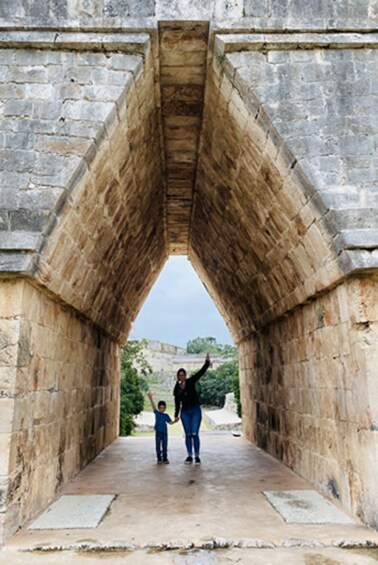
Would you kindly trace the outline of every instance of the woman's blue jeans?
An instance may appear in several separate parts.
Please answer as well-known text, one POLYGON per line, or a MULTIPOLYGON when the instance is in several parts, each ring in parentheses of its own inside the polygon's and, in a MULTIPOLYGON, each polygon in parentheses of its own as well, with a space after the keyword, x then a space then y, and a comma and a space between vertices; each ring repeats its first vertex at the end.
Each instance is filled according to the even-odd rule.
POLYGON ((191 407, 181 411, 181 418, 185 432, 185 442, 188 456, 192 456, 194 451, 194 456, 199 456, 200 452, 200 446, 199 431, 202 418, 202 414, 200 406, 191 407))

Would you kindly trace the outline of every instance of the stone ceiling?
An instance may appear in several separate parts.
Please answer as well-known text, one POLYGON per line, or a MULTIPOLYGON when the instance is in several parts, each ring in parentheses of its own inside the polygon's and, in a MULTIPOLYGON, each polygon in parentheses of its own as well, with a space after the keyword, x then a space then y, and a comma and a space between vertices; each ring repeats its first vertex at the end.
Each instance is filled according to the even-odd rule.
POLYGON ((167 190, 167 223, 169 243, 170 254, 188 254, 188 248, 192 203, 198 155, 199 134, 202 120, 209 24, 200 22, 181 25, 177 23, 161 22, 159 28, 160 85, 162 110, 162 122, 164 138, 165 162, 167 190))

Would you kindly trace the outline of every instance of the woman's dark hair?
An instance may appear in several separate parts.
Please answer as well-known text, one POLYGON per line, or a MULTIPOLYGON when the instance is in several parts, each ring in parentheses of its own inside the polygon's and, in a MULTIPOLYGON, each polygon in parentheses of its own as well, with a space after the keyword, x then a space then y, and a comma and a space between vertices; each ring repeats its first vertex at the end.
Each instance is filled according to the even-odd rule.
POLYGON ((178 369, 177 373, 177 377, 180 375, 178 374, 182 372, 186 375, 187 374, 185 369, 184 368, 180 368, 181 369, 178 369))

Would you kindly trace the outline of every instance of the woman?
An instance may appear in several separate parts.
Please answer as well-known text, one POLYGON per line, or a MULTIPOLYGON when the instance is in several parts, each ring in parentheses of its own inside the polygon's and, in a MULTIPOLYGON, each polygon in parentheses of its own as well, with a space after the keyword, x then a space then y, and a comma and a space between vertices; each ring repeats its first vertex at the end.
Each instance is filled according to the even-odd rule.
POLYGON ((200 454, 200 445, 199 432, 202 416, 199 399, 196 391, 195 384, 205 373, 210 364, 210 355, 207 353, 205 363, 199 371, 189 378, 187 378, 186 371, 181 367, 177 373, 177 381, 173 392, 175 399, 175 421, 178 421, 181 408, 181 418, 185 432, 185 441, 187 452, 186 464, 192 464, 194 451, 195 464, 201 465, 200 454))

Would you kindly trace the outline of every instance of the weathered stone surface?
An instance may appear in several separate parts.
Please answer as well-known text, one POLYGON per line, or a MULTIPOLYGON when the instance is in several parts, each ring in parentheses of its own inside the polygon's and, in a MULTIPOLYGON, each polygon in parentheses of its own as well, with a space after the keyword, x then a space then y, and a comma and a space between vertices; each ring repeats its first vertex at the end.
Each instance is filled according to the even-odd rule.
MULTIPOLYGON (((11 92, 3 89, 6 119, 1 120, 0 129, 7 145, 12 141, 12 148, 3 150, 5 160, 4 175, 2 248, 8 252, 0 262, 2 271, 24 271, 31 265, 28 253, 17 258, 16 251, 30 252, 43 249, 43 257, 34 256, 34 276, 63 300, 72 305, 120 339, 128 333, 132 321, 167 255, 163 222, 163 187, 160 174, 161 166, 151 60, 145 66, 142 56, 117 53, 28 51, 3 50, 3 60, 13 78, 24 85, 26 100, 11 100, 11 92), (117 269, 121 269, 116 276, 119 297, 115 296, 113 286, 109 294, 104 292, 106 276, 113 276, 117 269), (131 257, 144 256, 144 267, 139 271, 140 283, 135 280, 137 268, 131 257), (53 231, 59 223, 62 229, 53 231), (143 287, 149 276, 151 282, 143 287), (40 113, 46 103, 45 114, 40 113), (38 121, 34 114, 38 107, 38 121), (130 321, 124 325, 124 316, 130 321)), ((146 37, 141 33, 141 43, 145 52, 146 37)), ((128 46, 127 37, 123 37, 123 44, 128 46)), ((79 34, 71 34, 73 42, 79 34)))
POLYGON ((7 536, 42 509, 54 496, 60 485, 74 476, 107 445, 118 436, 118 346, 92 325, 81 320, 72 312, 53 301, 34 287, 22 281, 14 281, 1 284, 0 339, 0 373, 1 377, 0 396, 0 454, 0 475, 8 476, 9 480, 5 506, 0 512, 0 520, 7 536))
POLYGON ((237 341, 278 314, 293 306, 296 301, 314 293, 316 286, 323 283, 322 276, 326 274, 328 284, 341 273, 336 265, 333 271, 332 238, 323 223, 322 215, 312 201, 313 192, 297 173, 297 169, 277 160, 279 148, 271 136, 268 123, 261 123, 258 115, 250 114, 227 76, 214 74, 214 83, 208 90, 207 108, 198 171, 192 223, 190 255, 196 267, 215 296, 223 314, 237 341), (203 233, 209 234, 204 241, 203 233))
POLYGON ((370 86, 374 80, 378 52, 374 50, 354 51, 346 49, 316 51, 312 50, 302 51, 269 51, 267 57, 260 53, 230 54, 229 58, 232 67, 240 77, 239 82, 246 82, 244 88, 252 90, 271 119, 275 127, 297 160, 309 180, 322 193, 326 189, 328 198, 324 201, 330 206, 329 221, 338 230, 347 229, 376 228, 376 215, 367 202, 367 195, 376 192, 376 167, 375 158, 378 135, 374 98, 370 93, 370 86), (358 195, 359 205, 354 204, 353 210, 347 210, 348 194, 352 197, 358 195), (332 203, 329 197, 332 193, 332 203))
MULTIPOLYGON (((226 56, 222 64, 226 73, 220 80, 219 69, 215 64, 214 81, 209 76, 207 113, 211 114, 216 96, 210 93, 212 88, 219 88, 224 105, 224 113, 217 109, 218 123, 211 149, 206 146, 196 171, 208 39, 207 23, 159 23, 160 74, 154 73, 155 80, 160 79, 160 101, 149 93, 149 104, 161 104, 167 194, 160 204, 165 225, 156 217, 151 223, 159 224, 161 248, 168 244, 170 252, 186 253, 193 219, 190 254, 197 256, 195 237, 207 228, 207 212, 202 205, 201 175, 208 155, 207 177, 214 166, 225 188, 234 176, 239 186, 232 194, 241 202, 243 190, 247 199, 249 179, 255 178, 265 190, 265 198, 260 194, 252 220, 266 227, 257 236, 262 251, 255 250, 255 265, 243 266, 244 251, 252 234, 251 212, 246 204, 242 213, 225 203, 215 205, 220 221, 232 227, 233 217, 245 217, 249 227, 230 256, 231 294, 236 297, 235 287, 247 278, 253 286, 262 264, 284 259, 288 238, 293 248, 287 249, 286 276, 265 273, 271 287, 269 297, 260 295, 252 308, 248 324, 239 319, 244 334, 337 280, 345 271, 375 268, 374 253, 356 255, 357 245, 353 244, 353 255, 342 253, 349 245, 342 239, 345 229, 369 230, 369 250, 374 250, 374 212, 367 207, 375 202, 374 163, 369 157, 375 142, 372 104, 365 115, 351 113, 351 99, 366 98, 365 85, 372 81, 375 51, 355 49, 376 40, 368 34, 291 34, 221 35, 215 39, 216 58, 226 56), (204 226, 197 226, 192 200, 195 178, 204 226), (278 233, 285 234, 279 250, 267 252, 273 239, 276 248, 278 233), (222 124, 229 114, 237 125, 233 132, 222 124), (345 108, 343 90, 354 85, 345 108), (166 229, 169 242, 163 243, 162 234, 166 229), (258 52, 239 52, 251 48, 258 52), (334 43, 337 49, 325 50, 334 43), (253 142, 247 141, 253 130, 253 142), (354 146, 360 153, 353 155, 354 146)), ((4 174, 10 173, 10 184, 3 189, 2 230, 51 231, 57 225, 68 195, 80 180, 84 184, 97 172, 93 161, 106 151, 107 139, 119 125, 121 107, 133 104, 132 83, 142 70, 143 58, 125 54, 88 52, 82 53, 49 51, 50 32, 3 32, 3 39, 10 46, 20 41, 33 46, 44 40, 44 51, 4 50, 16 64, 4 67, 4 82, 11 90, 3 89, 7 119, 2 121, 8 157, 4 174), (23 86, 23 99, 12 98, 14 87, 9 76, 23 86), (64 103, 61 108, 52 98, 58 83, 64 103), (55 203, 58 213, 48 215, 55 203), (67 82, 61 79, 64 68, 67 82)), ((53 47, 89 49, 102 45, 132 49, 138 44, 138 34, 110 34, 106 36, 96 33, 79 34, 63 32, 54 40, 53 47)), ((31 262, 25 257, 18 261, 13 253, 2 260, 2 270, 26 269, 31 262)), ((64 291, 51 283, 50 288, 68 302, 84 310, 67 282, 64 291)), ((114 334, 121 331, 100 315, 93 306, 84 312, 114 334)), ((4 248, 9 252, 26 247, 23 251, 33 250, 10 237, 4 248)), ((154 113, 154 147, 161 141, 157 117, 151 105, 149 111, 154 113)), ((141 296, 132 301, 131 316, 140 308, 141 296)), ((140 47, 146 52, 146 35, 140 34, 140 47)), ((135 156, 121 172, 129 171, 136 162, 135 156)), ((213 128, 214 118, 205 116, 205 124, 213 128)), ((134 151, 140 142, 129 141, 130 150, 134 151)), ((153 166, 159 168, 156 146, 153 166)), ((210 142, 205 128, 202 144, 210 142)), ((149 124, 143 134, 148 137, 152 131, 149 124)), ((94 182, 108 182, 105 175, 94 182)), ((46 251, 46 237, 39 242, 46 251)), ((45 272, 40 279, 45 284, 48 277, 45 272)), ((206 281, 214 289, 218 283, 206 281)), ((139 169, 133 178, 142 177, 139 169)), ((232 299, 226 302, 232 310, 232 299)))
POLYGON ((159 22, 159 54, 161 59, 160 74, 164 142, 165 146, 167 178, 167 226, 171 254, 187 254, 196 163, 202 113, 208 36, 208 24, 204 22, 183 24, 159 22))
POLYGON ((188 253, 241 347, 241 365, 244 423, 247 435, 368 522, 376 526, 377 394, 376 274, 378 266, 376 164, 377 122, 376 36, 377 11, 374 0, 330 3, 264 0, 189 2, 89 1, 25 2, 1 3, 0 126, 0 271, 4 277, 29 277, 31 283, 3 280, 0 290, 0 403, 2 423, 0 485, 8 494, 0 509, 0 530, 8 534, 51 499, 58 485, 72 475, 117 434, 118 343, 125 340, 137 313, 169 253, 188 253))
MULTIPOLYGON (((237 317, 244 332, 253 331, 252 319, 256 327, 283 311, 339 278, 342 272, 375 268, 374 251, 358 253, 355 242, 353 257, 341 251, 359 238, 348 235, 348 243, 342 238, 346 229, 359 231, 362 250, 378 248, 378 240, 374 240, 376 217, 375 208, 369 208, 367 195, 374 195, 376 179, 374 157, 377 133, 373 108, 365 112, 355 110, 365 97, 374 75, 376 50, 349 50, 346 37, 335 36, 337 49, 320 51, 314 49, 321 36, 304 37, 306 51, 296 49, 302 36, 257 36, 223 35, 216 39, 216 52, 213 83, 209 80, 207 106, 197 178, 197 189, 191 235, 192 257, 205 280, 217 297, 218 304, 234 329, 237 317), (251 285, 247 292, 253 305, 249 325, 237 311, 239 288, 247 285, 251 285), (247 195, 252 185, 258 198, 253 213, 248 210, 247 195), (209 221, 215 239, 204 242, 201 236, 209 221), (225 289, 224 271, 219 271, 219 252, 230 276, 225 289), (238 254, 232 242, 235 220, 238 222, 238 254), (348 210, 347 194, 358 195, 358 203, 348 210), (255 261, 242 261, 243 255, 257 253, 258 245, 262 248, 255 261), (222 249, 214 243, 220 236, 228 241, 222 249), (368 178, 361 172, 360 166, 370 168, 372 173, 368 178), (278 273, 277 261, 285 260, 285 270, 278 273), (265 189, 265 198, 255 188, 257 182, 265 189), (270 260, 278 274, 269 277, 270 260), (367 244, 363 243, 360 230, 366 230, 367 244), (224 260, 224 248, 228 246, 233 248, 224 260), (241 49, 255 49, 263 52, 239 52, 241 49), (346 91, 350 106, 343 108, 346 91), (253 251, 247 251, 249 240, 254 242, 253 251), (279 243, 279 233, 284 234, 284 245, 279 243), (253 231, 253 223, 265 228, 253 231), (258 276, 265 284, 254 284, 258 276), (288 229, 292 221, 296 232, 288 229), (248 138, 254 136, 254 142, 248 144, 248 138), (262 297, 262 290, 271 296, 262 297), (247 166, 241 165, 247 156, 247 166), (332 181, 329 170, 335 173, 332 181), (330 193, 334 197, 330 207, 330 193), (278 243, 280 251, 273 251, 278 243), (253 272, 257 265, 260 272, 253 272)), ((358 47, 363 38, 350 36, 350 45, 358 47)))
MULTIPOLYGON (((184 348, 154 340, 148 340, 142 351, 144 356, 150 365, 155 376, 160 377, 163 382, 165 387, 172 388, 175 381, 177 372, 181 367, 185 367, 186 371, 189 373, 199 370, 203 365, 204 359, 203 355, 191 354, 187 354, 184 348)), ((216 369, 223 364, 231 360, 231 358, 227 358, 216 355, 212 355, 211 362, 212 369, 216 369)))
POLYGON ((264 28, 325 29, 334 29, 338 26, 342 29, 376 29, 377 10, 375 0, 353 0, 346 5, 342 0, 335 0, 331 3, 315 2, 304 3, 300 0, 245 0, 241 1, 231 0, 200 0, 194 4, 188 0, 183 0, 172 2, 165 0, 89 0, 85 2, 72 2, 68 0, 54 1, 29 0, 25 1, 17 0, 11 6, 5 2, 0 5, 0 15, 8 24, 10 19, 14 22, 48 24, 59 21, 96 24, 101 28, 105 23, 110 27, 117 25, 119 21, 127 23, 134 20, 140 27, 147 20, 156 18, 164 21, 203 20, 215 19, 224 29, 226 21, 230 27, 243 28, 264 28))
POLYGON ((377 463, 377 450, 376 425, 378 416, 376 400, 376 387, 373 383, 372 363, 376 362, 377 324, 377 283, 372 281, 355 281, 341 286, 277 323, 268 326, 259 334, 241 343, 241 385, 243 392, 243 419, 244 431, 250 439, 283 461, 301 475, 306 477, 323 492, 336 498, 349 510, 372 524, 376 524, 377 483, 373 476, 377 463))

